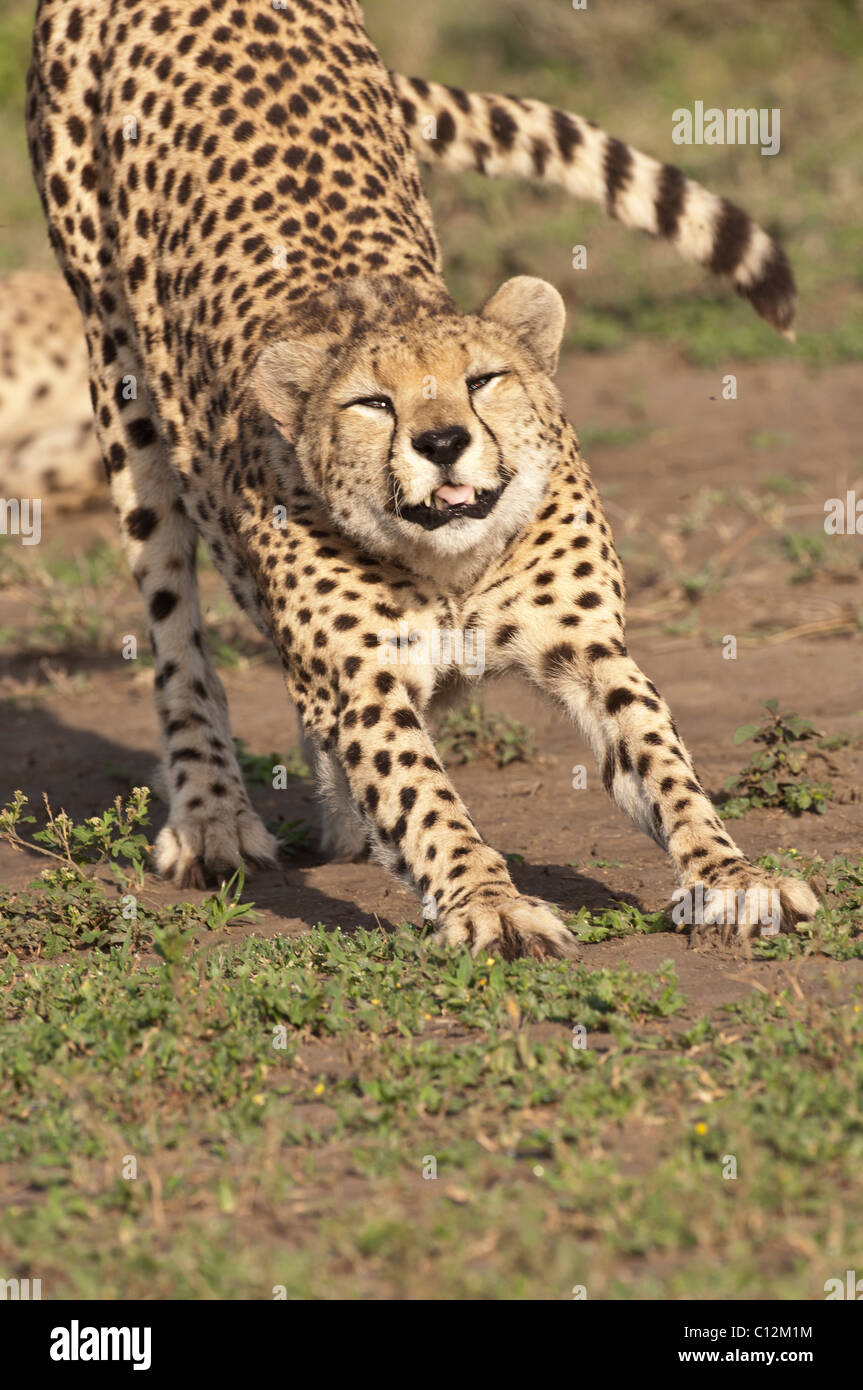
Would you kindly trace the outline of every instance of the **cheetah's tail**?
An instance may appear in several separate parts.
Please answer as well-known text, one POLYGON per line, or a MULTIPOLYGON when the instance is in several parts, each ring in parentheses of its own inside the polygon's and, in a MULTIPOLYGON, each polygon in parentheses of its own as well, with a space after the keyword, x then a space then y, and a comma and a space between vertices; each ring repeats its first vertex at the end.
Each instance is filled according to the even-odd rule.
POLYGON ((475 93, 391 73, 412 146, 421 162, 454 170, 476 170, 488 176, 519 176, 560 185, 575 197, 597 203, 625 225, 666 238, 686 258, 730 278, 738 292, 785 337, 792 341, 796 290, 791 268, 783 249, 739 207, 709 192, 670 164, 664 164, 616 140, 585 119, 534 100, 475 93))

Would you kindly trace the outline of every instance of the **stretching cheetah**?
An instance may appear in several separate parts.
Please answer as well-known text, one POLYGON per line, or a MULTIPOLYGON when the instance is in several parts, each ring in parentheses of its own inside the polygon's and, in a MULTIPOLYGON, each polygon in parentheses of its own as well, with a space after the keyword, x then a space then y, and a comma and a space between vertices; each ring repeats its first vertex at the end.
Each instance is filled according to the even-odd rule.
POLYGON ((401 630, 426 640, 442 630, 483 636, 486 672, 519 671, 557 702, 590 738, 608 792, 670 855, 681 886, 715 889, 713 917, 735 922, 742 937, 756 930, 758 889, 774 892, 785 926, 813 915, 816 900, 797 879, 771 879, 744 859, 704 793, 663 698, 626 651, 622 571, 592 482, 552 380, 564 324, 563 301, 552 286, 527 276, 508 280, 476 314, 461 314, 448 295, 415 152, 445 164, 552 177, 628 223, 672 238, 684 253, 726 275, 780 331, 790 332, 794 287, 784 254, 743 213, 580 120, 532 102, 464 93, 388 74, 369 41, 355 0, 209 0, 207 4, 40 0, 26 108, 32 160, 57 256, 84 318, 96 430, 130 561, 149 614, 171 812, 155 844, 158 870, 182 886, 272 858, 273 842, 251 808, 234 754, 225 696, 203 642, 194 563, 199 534, 239 603, 275 644, 317 766, 332 849, 351 856, 370 852, 423 896, 442 942, 512 956, 572 956, 572 937, 548 905, 519 896, 502 857, 484 842, 440 763, 424 719, 452 667, 388 659, 401 630), (431 112, 433 140, 416 133, 431 112))

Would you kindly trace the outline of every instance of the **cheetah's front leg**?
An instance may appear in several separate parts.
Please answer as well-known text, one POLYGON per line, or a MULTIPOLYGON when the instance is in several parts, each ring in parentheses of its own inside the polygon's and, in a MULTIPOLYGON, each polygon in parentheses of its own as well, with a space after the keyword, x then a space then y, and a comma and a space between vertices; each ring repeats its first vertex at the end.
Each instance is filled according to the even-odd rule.
POLYGON ((582 650, 566 642, 544 652, 536 672, 549 694, 561 702, 589 739, 601 771, 603 785, 621 808, 671 855, 679 881, 674 917, 681 925, 735 927, 737 936, 745 939, 760 931, 787 929, 813 917, 818 903, 806 883, 793 878, 771 876, 750 863, 732 839, 702 787, 664 699, 631 658, 597 642, 582 650))
POLYGON ((579 489, 569 497, 563 487, 508 557, 500 575, 479 596, 473 622, 486 631, 489 669, 518 668, 568 712, 589 740, 600 768, 604 787, 624 811, 671 855, 681 885, 675 916, 681 924, 735 926, 738 937, 751 937, 760 927, 787 928, 813 917, 818 904, 808 885, 794 878, 770 876, 750 863, 728 833, 700 783, 664 699, 627 653, 623 640, 623 598, 620 568, 592 485, 584 472, 565 480, 579 489))
POLYGON ((156 838, 153 861, 160 874, 178 886, 199 888, 232 874, 244 863, 270 866, 275 860, 276 844, 251 805, 235 753, 225 693, 205 644, 196 575, 197 528, 187 511, 149 403, 125 399, 124 381, 145 379, 137 356, 125 342, 126 333, 118 310, 117 324, 90 317, 87 324, 91 355, 91 387, 98 436, 131 570, 147 607, 155 664, 154 694, 163 747, 162 786, 169 802, 169 819, 156 838), (100 361, 106 328, 116 331, 118 345, 109 361, 100 361))
POLYGON ((483 841, 439 760, 420 711, 403 682, 390 672, 374 667, 373 658, 352 683, 336 727, 325 748, 341 764, 375 857, 393 872, 409 879, 424 899, 434 900, 439 927, 435 939, 450 946, 467 945, 475 955, 481 952, 505 956, 574 957, 577 953, 570 933, 545 904, 519 895, 502 856, 483 841))

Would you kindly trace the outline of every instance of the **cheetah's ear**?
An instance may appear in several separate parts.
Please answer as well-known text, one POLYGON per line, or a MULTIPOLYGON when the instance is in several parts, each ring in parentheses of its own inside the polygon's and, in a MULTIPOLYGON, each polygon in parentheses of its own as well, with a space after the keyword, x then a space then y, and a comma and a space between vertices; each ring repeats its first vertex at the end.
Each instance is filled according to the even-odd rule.
POLYGON ((327 357, 327 344, 321 340, 283 339, 273 343, 264 349, 258 358, 252 373, 252 386, 259 402, 272 418, 279 431, 289 443, 296 443, 296 426, 303 402, 319 379, 327 357))
POLYGON ((527 276, 517 276, 506 281, 487 302, 480 313, 482 318, 491 320, 511 330, 520 344, 538 358, 544 370, 551 376, 556 369, 558 354, 565 324, 565 308, 561 295, 551 284, 539 278, 527 276))

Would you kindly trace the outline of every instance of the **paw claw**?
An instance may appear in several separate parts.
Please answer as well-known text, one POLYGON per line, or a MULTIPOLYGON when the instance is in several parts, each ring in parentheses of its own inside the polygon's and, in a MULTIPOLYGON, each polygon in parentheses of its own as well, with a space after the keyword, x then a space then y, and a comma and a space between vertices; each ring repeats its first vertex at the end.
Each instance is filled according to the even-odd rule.
POLYGON ((433 939, 436 943, 455 947, 468 945, 474 958, 481 954, 498 955, 506 961, 527 957, 539 960, 556 959, 577 959, 579 954, 574 938, 565 926, 542 900, 516 896, 464 907, 457 912, 448 914, 433 939))
POLYGON ((818 900, 808 885, 801 879, 771 875, 741 861, 741 868, 730 880, 719 884, 692 883, 676 891, 670 914, 679 930, 689 926, 695 931, 718 927, 721 944, 728 945, 732 940, 747 941, 756 936, 771 936, 811 922, 818 908, 818 900))
POLYGON ((157 836, 154 851, 155 866, 158 874, 179 888, 204 889, 228 880, 246 863, 258 867, 270 867, 276 863, 277 844, 257 815, 247 808, 235 812, 221 805, 211 819, 168 823, 157 836))

